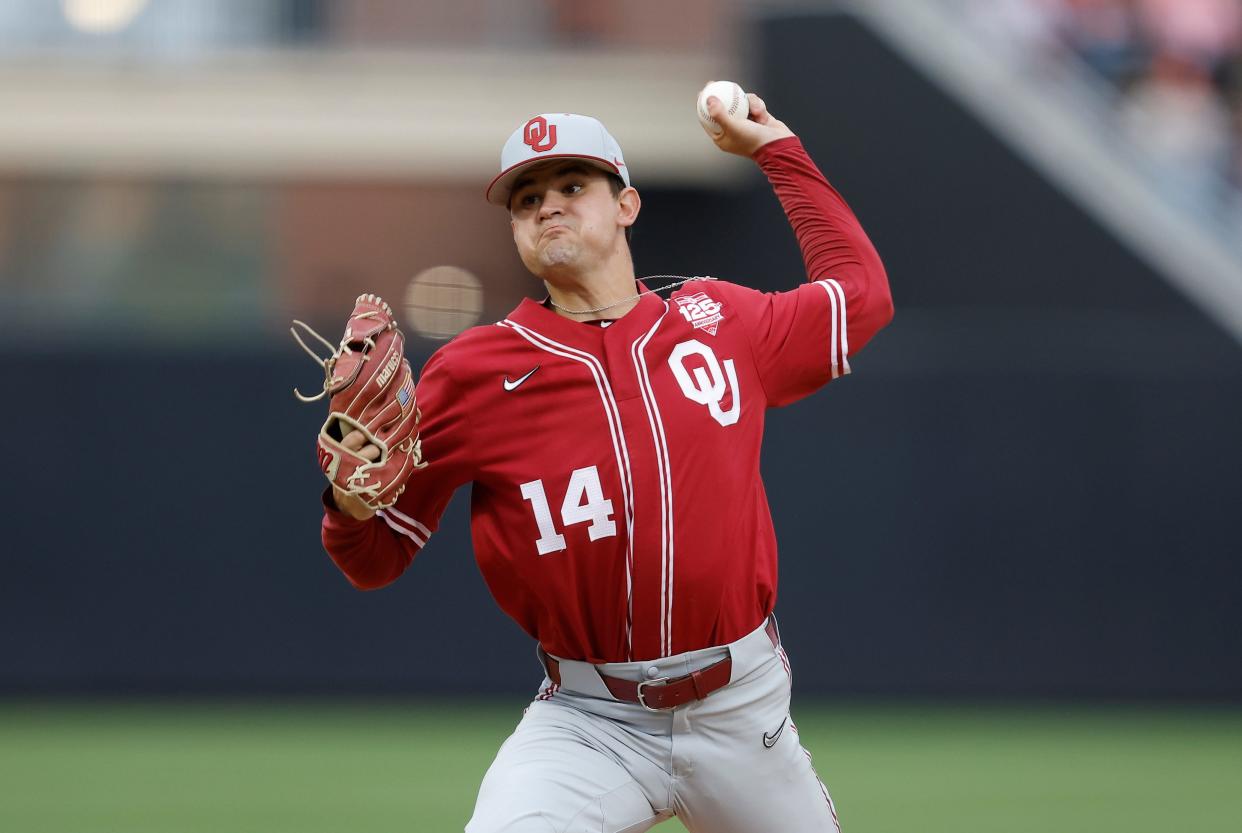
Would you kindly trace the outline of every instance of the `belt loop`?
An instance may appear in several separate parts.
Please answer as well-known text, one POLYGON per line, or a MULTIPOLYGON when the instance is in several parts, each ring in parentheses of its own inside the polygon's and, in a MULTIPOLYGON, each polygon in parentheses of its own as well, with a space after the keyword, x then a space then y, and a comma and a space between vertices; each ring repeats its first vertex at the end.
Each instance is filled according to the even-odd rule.
POLYGON ((696 670, 690 674, 691 682, 695 694, 695 698, 698 700, 704 699, 706 695, 702 690, 700 686, 700 679, 702 675, 701 670, 696 670))
POLYGON ((781 640, 778 623, 774 614, 770 614, 767 621, 765 629, 774 648, 779 648, 781 644, 781 640))
POLYGON ((561 682, 559 671, 559 663, 546 653, 542 648, 541 644, 537 644, 536 648, 538 657, 550 681, 559 686, 561 682))

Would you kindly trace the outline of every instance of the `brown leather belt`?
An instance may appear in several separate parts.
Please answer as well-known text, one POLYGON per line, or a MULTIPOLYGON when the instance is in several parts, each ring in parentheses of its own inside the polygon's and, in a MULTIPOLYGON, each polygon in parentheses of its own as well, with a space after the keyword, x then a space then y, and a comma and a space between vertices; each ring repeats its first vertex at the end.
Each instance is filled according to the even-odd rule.
MULTIPOLYGON (((690 702, 701 700, 731 682, 732 656, 727 656, 722 659, 701 669, 680 677, 633 681, 605 675, 597 672, 610 693, 616 700, 637 704, 651 711, 672 709, 690 702)), ((559 686, 561 682, 558 661, 543 652, 545 667, 550 681, 559 686)), ((780 644, 773 617, 768 617, 765 630, 775 648, 780 644)))

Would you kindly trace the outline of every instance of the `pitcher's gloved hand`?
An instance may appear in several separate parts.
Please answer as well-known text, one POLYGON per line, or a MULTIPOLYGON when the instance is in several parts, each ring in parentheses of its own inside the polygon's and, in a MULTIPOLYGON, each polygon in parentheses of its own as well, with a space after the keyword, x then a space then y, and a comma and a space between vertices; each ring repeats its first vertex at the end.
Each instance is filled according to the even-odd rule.
POLYGON ((404 338, 387 303, 373 294, 359 296, 338 348, 301 321, 293 322, 333 351, 327 358, 320 358, 305 343, 296 329, 290 328, 296 340, 324 369, 323 391, 310 398, 295 390, 295 395, 305 403, 329 396, 329 413, 317 439, 319 463, 329 482, 340 492, 360 500, 375 510, 395 504, 411 473, 427 464, 422 460, 414 382, 410 366, 403 356, 404 338), (356 430, 366 437, 359 449, 356 441, 346 445, 343 439, 356 430), (377 456, 368 449, 371 445, 380 450, 377 456))

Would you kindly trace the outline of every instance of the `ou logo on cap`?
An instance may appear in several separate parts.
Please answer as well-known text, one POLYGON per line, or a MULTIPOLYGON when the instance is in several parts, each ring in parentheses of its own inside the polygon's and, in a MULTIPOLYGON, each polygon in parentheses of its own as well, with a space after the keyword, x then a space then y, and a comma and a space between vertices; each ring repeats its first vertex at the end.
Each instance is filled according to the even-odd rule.
POLYGON ((523 141, 536 152, 546 152, 552 150, 557 142, 557 132, 556 125, 549 125, 546 119, 542 116, 533 117, 525 126, 523 141))

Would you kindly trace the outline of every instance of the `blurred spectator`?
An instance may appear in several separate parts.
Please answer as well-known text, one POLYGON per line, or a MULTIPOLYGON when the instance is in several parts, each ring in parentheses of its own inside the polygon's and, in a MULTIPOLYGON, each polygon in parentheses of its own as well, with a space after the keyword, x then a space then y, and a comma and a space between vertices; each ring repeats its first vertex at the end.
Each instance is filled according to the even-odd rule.
POLYGON ((1064 0, 1064 11, 1059 20, 1061 38, 1071 51, 1096 72, 1120 88, 1132 83, 1143 71, 1147 55, 1146 40, 1143 36, 1134 3, 1126 0, 1064 0))
POLYGON ((1140 0, 1137 4, 1143 34, 1152 44, 1157 54, 1171 54, 1196 63, 1209 72, 1214 71, 1238 53, 1242 38, 1242 3, 1237 0, 1140 0))
POLYGON ((1157 165, 1157 174, 1166 193, 1198 205, 1218 203, 1228 198, 1226 178, 1236 138, 1231 136, 1231 125, 1224 103, 1206 67, 1194 58, 1172 52, 1157 51, 1145 74, 1132 88, 1123 105, 1122 122, 1136 144, 1144 150, 1157 165))
POLYGON ((1177 199, 1194 201, 1200 209, 1215 212, 1223 205, 1242 205, 1242 0, 967 0, 965 7, 973 25, 1028 67, 1053 67, 1080 63, 1115 89, 1118 121, 1152 162, 1164 191, 1177 199))
MULTIPOLYGON (((1220 70, 1220 85, 1225 95, 1226 107, 1230 115, 1232 132, 1235 137, 1242 137, 1242 50, 1238 50, 1220 70)), ((1235 140, 1228 173, 1231 183, 1238 189, 1237 200, 1242 207, 1242 141, 1235 140)))

